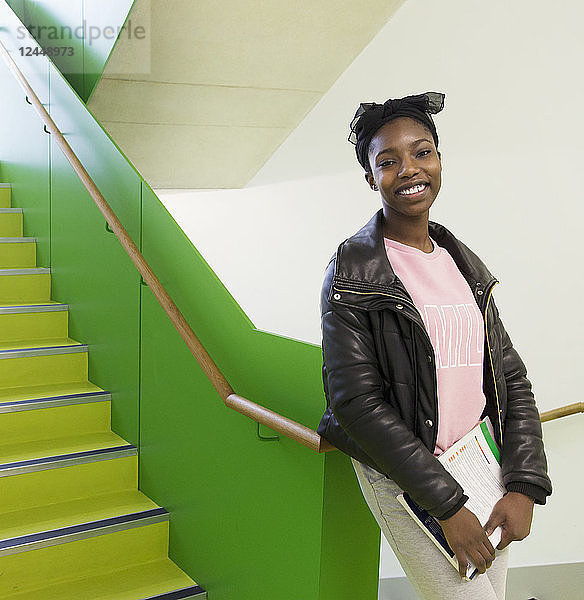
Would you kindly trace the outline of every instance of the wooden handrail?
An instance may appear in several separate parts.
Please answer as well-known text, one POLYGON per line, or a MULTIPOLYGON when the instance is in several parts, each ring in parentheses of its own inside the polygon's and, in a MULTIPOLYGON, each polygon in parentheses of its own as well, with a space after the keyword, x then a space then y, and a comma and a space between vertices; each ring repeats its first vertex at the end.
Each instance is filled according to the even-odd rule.
POLYGON ((240 413, 249 417, 255 421, 265 425, 278 432, 283 434, 292 439, 302 439, 304 445, 320 453, 332 450, 336 450, 336 448, 314 431, 307 427, 284 417, 264 407, 254 403, 234 393, 229 396, 225 401, 226 405, 240 413))
POLYGON ((579 402, 561 407, 554 409, 541 413, 540 418, 542 423, 553 420, 563 417, 568 416, 575 414, 584 412, 584 402, 579 402))
POLYGON ((62 134, 1 41, 0 50, 10 70, 39 114, 47 129, 52 135, 119 241, 202 369, 226 405, 307 447, 318 452, 337 450, 313 430, 235 394, 232 388, 204 347, 131 238, 62 134))

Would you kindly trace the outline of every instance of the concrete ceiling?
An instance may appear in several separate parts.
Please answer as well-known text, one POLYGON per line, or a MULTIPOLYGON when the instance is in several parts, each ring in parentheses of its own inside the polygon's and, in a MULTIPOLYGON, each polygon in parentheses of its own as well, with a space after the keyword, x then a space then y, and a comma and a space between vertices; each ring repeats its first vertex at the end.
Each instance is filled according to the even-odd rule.
POLYGON ((392 16, 404 0, 307 0, 296 2, 285 0, 225 0, 219 3, 208 0, 136 0, 126 24, 126 34, 120 37, 87 106, 152 187, 170 189, 237 188, 245 186, 348 66, 392 16), (137 35, 139 25, 145 29, 137 35))

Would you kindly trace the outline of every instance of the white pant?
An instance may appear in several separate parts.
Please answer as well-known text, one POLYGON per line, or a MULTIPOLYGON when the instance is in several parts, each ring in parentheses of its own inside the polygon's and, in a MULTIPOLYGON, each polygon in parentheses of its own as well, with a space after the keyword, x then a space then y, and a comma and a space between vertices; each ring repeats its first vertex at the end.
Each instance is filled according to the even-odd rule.
POLYGON ((479 574, 470 581, 462 580, 455 569, 399 503, 396 498, 402 491, 393 481, 357 460, 351 459, 364 497, 371 511, 402 567, 411 584, 421 600, 504 600, 508 561, 508 548, 502 551, 497 550, 495 559, 485 574, 479 574))

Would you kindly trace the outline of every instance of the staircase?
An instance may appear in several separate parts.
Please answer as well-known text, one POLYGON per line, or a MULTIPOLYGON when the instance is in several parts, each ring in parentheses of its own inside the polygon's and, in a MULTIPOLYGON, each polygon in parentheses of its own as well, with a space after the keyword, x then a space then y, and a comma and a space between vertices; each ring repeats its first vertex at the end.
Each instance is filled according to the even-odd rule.
POLYGON ((110 394, 88 381, 88 346, 68 337, 68 306, 50 300, 50 269, 36 267, 36 239, 22 237, 22 209, 11 208, 11 190, 8 184, 0 184, 0 599, 21 600, 176 600, 188 598, 206 598, 206 592, 168 559, 169 513, 137 490, 138 449, 110 431, 110 394))

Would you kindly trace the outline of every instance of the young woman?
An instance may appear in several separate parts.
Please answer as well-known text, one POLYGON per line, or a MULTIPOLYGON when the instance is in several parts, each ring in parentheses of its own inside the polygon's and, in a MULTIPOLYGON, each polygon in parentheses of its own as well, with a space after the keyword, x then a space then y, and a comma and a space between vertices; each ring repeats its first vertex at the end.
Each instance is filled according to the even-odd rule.
POLYGON ((436 129, 431 115, 443 109, 444 94, 430 93, 377 103, 361 104, 351 124, 350 141, 356 145, 356 153, 370 188, 380 194, 382 208, 354 235, 340 244, 327 269, 322 291, 323 379, 328 406, 318 428, 320 434, 350 456, 366 501, 419 597, 428 600, 504 600, 508 544, 529 534, 534 503, 544 504, 551 491, 543 445, 540 420, 524 365, 503 326, 491 294, 497 281, 478 257, 443 226, 429 220, 429 211, 441 187, 441 160, 436 129), (465 505, 465 492, 436 458, 488 414, 501 450, 506 495, 497 503, 485 528, 465 505), (395 499, 402 490, 438 520, 459 563, 460 577, 395 499), (504 533, 495 551, 487 536, 500 524, 504 533), (461 579, 471 561, 481 573, 471 581, 461 579))

